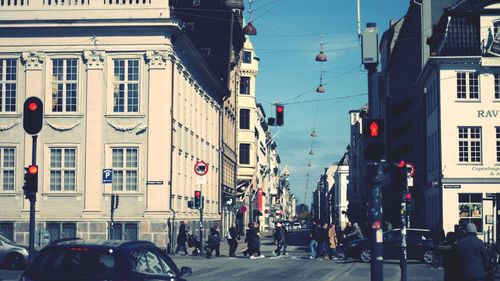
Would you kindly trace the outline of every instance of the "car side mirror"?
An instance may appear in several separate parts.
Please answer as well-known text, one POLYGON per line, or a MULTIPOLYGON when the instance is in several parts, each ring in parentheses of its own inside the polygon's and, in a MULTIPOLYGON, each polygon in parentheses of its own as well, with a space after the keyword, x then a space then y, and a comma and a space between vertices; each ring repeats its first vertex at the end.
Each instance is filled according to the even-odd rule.
POLYGON ((191 276, 192 272, 192 269, 189 267, 183 266, 180 271, 182 276, 184 277, 187 276, 191 276))

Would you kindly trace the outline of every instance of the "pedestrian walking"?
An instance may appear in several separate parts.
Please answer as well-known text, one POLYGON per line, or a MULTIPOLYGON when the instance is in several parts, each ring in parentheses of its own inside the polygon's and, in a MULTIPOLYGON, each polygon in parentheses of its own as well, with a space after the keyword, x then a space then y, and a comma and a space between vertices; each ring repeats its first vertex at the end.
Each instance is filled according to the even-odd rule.
POLYGON ((260 238, 258 233, 259 227, 259 226, 258 222, 255 222, 253 226, 253 228, 251 228, 250 236, 251 242, 253 248, 252 249, 253 253, 250 257, 251 259, 260 258, 264 258, 265 256, 261 254, 260 249, 260 238), (256 253, 256 257, 255 255, 256 253))
POLYGON ((336 248, 338 243, 337 239, 336 230, 336 225, 332 223, 330 225, 328 229, 328 233, 329 251, 329 258, 332 259, 336 260, 337 258, 336 248))
POLYGON ((177 240, 177 246, 174 255, 176 255, 179 251, 182 248, 186 256, 187 255, 188 255, 186 244, 188 236, 189 230, 189 228, 187 224, 187 220, 183 220, 180 225, 177 240))
POLYGON ((275 232, 276 234, 275 238, 277 242, 277 248, 275 252, 277 256, 282 256, 286 255, 286 251, 287 245, 286 238, 287 232, 285 226, 278 222, 276 226, 275 232))
POLYGON ((348 235, 351 233, 352 233, 353 229, 352 224, 350 221, 347 221, 346 225, 343 232, 344 236, 343 234, 343 240, 346 240, 348 235))
POLYGON ((234 257, 236 256, 235 253, 236 250, 238 245, 238 241, 240 238, 237 231, 236 227, 236 223, 232 223, 232 225, 229 229, 228 231, 227 238, 226 236, 229 246, 229 255, 230 257, 234 257))
POLYGON ((391 223, 386 220, 384 220, 384 232, 391 231, 393 230, 393 227, 391 223))
POLYGON ((433 267, 438 268, 441 266, 441 259, 439 247, 444 241, 445 239, 445 235, 442 222, 439 222, 433 227, 431 231, 431 235, 433 240, 433 261, 432 263, 433 267))
POLYGON ((477 226, 473 223, 468 223, 466 227, 466 236, 457 242, 457 249, 459 264, 458 269, 462 269, 460 275, 463 281, 484 281, 486 276, 486 270, 489 260, 484 243, 477 237, 477 226))
POLYGON ((309 245, 310 249, 310 259, 314 259, 318 256, 316 256, 316 251, 318 246, 319 236, 319 228, 316 222, 314 221, 313 220, 311 228, 310 237, 311 240, 309 245))
POLYGON ((459 261, 457 255, 457 247, 456 234, 453 232, 448 232, 446 236, 445 244, 439 246, 441 253, 442 260, 442 264, 444 268, 444 281, 455 281, 460 280, 460 271, 458 270, 459 266, 459 261))
POLYGON ((206 255, 208 259, 212 256, 212 252, 215 251, 216 258, 220 256, 220 241, 221 243, 220 233, 218 229, 218 225, 217 224, 210 228, 210 233, 208 239, 207 247, 208 247, 206 255))
POLYGON ((327 223, 323 223, 322 227, 320 227, 319 232, 319 250, 318 257, 327 260, 329 259, 329 248, 328 246, 329 242, 328 225, 327 223))
POLYGON ((252 229, 254 229, 254 225, 253 223, 249 223, 245 235, 245 240, 244 240, 247 244, 247 249, 243 252, 244 256, 248 256, 246 255, 252 256, 253 254, 253 246, 252 242, 253 238, 251 237, 252 233, 252 229))

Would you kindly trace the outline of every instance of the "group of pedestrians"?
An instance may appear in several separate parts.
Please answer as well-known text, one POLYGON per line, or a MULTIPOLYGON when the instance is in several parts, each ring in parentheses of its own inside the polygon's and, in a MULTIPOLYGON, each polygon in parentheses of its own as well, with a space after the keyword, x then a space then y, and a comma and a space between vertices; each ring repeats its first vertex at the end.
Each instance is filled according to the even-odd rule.
POLYGON ((456 224, 454 232, 448 232, 443 239, 444 233, 442 230, 442 224, 440 224, 432 230, 433 235, 433 239, 442 239, 445 241, 439 240, 440 244, 435 251, 437 263, 442 263, 444 270, 444 281, 484 281, 493 280, 493 276, 488 275, 489 257, 484 244, 477 236, 477 226, 473 223, 468 223, 465 228, 456 224))
POLYGON ((336 250, 339 240, 337 236, 337 228, 335 224, 324 223, 321 225, 314 221, 311 228, 310 237, 311 240, 309 245, 310 249, 310 254, 309 258, 312 259, 321 258, 326 260, 333 259, 333 260, 337 259, 337 255, 336 250))
MULTIPOLYGON (((197 255, 201 252, 199 248, 200 244, 195 235, 191 235, 187 221, 183 221, 180 226, 177 238, 177 246, 174 255, 178 255, 179 251, 183 250, 185 255, 188 255, 186 244, 187 242, 190 247, 194 247, 193 255, 197 255)), ((246 232, 245 242, 247 243, 247 249, 243 252, 244 256, 248 256, 252 259, 265 257, 261 254, 260 247, 259 225, 256 221, 255 223, 249 223, 246 232)), ((207 258, 211 258, 215 253, 215 257, 220 257, 220 247, 222 239, 219 226, 220 225, 216 224, 210 228, 205 251, 207 258)), ((235 223, 234 222, 228 230, 225 236, 229 246, 229 257, 236 257, 236 252, 240 238, 240 236, 235 223)), ((286 247, 285 233, 282 240, 281 238, 279 245, 285 255, 286 247)))

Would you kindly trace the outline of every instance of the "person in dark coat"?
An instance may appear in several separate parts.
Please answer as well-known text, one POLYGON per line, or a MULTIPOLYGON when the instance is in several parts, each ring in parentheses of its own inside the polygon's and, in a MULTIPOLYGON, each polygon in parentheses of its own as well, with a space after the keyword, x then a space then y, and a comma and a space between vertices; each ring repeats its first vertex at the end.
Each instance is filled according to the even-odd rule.
POLYGON ((252 256, 253 254, 253 247, 252 240, 250 236, 252 235, 251 231, 254 227, 254 225, 253 223, 249 223, 246 232, 245 236, 245 240, 244 240, 247 244, 247 249, 243 252, 244 256, 248 256, 246 255, 252 256))
POLYGON ((236 250, 238 245, 239 235, 237 234, 236 223, 233 223, 231 227, 229 229, 227 239, 229 246, 229 255, 230 257, 234 257, 236 256, 235 253, 236 250))
POLYGON ((441 259, 439 247, 444 241, 445 239, 445 233, 443 228, 443 224, 440 222, 434 226, 431 231, 431 235, 433 240, 433 267, 439 267, 441 264, 441 259))
POLYGON ((329 259, 329 255, 328 244, 329 240, 328 233, 328 224, 323 222, 323 226, 319 228, 319 248, 318 257, 323 257, 323 259, 329 259))
POLYGON ((249 235, 249 240, 251 240, 252 249, 254 254, 257 254, 257 256, 253 255, 250 256, 251 259, 258 258, 264 258, 260 251, 260 240, 258 232, 259 226, 260 225, 256 222, 255 222, 250 230, 249 235))
POLYGON ((220 233, 218 230, 218 225, 214 225, 216 226, 210 228, 210 232, 207 245, 208 246, 207 253, 207 258, 209 258, 212 256, 212 252, 215 250, 216 257, 220 257, 220 241, 221 243, 220 233))
POLYGON ((311 240, 309 245, 310 249, 310 255, 309 259, 315 259, 317 254, 318 241, 320 240, 319 235, 319 228, 316 222, 313 221, 311 229, 310 236, 311 240))
POLYGON ((286 254, 286 250, 287 246, 286 239, 286 229, 284 225, 278 222, 276 225, 275 234, 276 232, 275 238, 277 242, 278 243, 277 248, 275 251, 277 256, 287 255, 286 254), (282 253, 281 251, 282 249, 282 253))
POLYGON ((181 224, 179 228, 179 231, 177 239, 177 245, 176 250, 174 254, 177 254, 181 248, 181 246, 186 255, 188 254, 186 244, 188 236, 189 228, 187 225, 187 221, 185 219, 181 224))
POLYGON ((466 227, 466 236, 457 242, 457 255, 459 263, 458 267, 461 271, 460 275, 463 281, 485 281, 486 270, 489 260, 484 243, 477 237, 477 229, 475 223, 468 223, 466 227))
POLYGON ((439 248, 441 250, 442 264, 444 268, 444 281, 455 281, 460 280, 460 276, 458 268, 459 268, 459 265, 457 253, 457 247, 456 234, 453 232, 448 232, 446 236, 446 242, 444 245, 440 245, 439 248))

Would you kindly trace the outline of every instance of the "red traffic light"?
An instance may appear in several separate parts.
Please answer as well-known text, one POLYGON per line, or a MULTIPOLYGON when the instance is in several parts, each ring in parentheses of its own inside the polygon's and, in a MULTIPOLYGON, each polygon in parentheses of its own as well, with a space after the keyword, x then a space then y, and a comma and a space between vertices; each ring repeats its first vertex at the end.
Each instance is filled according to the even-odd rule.
POLYGON ((195 191, 195 197, 200 197, 201 193, 200 191, 195 191))
POLYGON ((370 132, 370 136, 374 137, 378 137, 379 135, 379 126, 376 121, 372 121, 369 126, 370 132))
POLYGON ((372 228, 376 230, 379 230, 381 227, 381 222, 378 220, 377 220, 372 224, 372 228))
POLYGON ((411 193, 407 193, 406 195, 405 193, 405 199, 407 200, 411 200, 412 196, 411 193))
POLYGON ((34 165, 30 165, 27 170, 29 174, 34 175, 38 173, 38 166, 34 165))
POLYGON ((32 111, 36 111, 38 108, 38 104, 34 102, 30 102, 28 105, 28 109, 32 111))
POLYGON ((278 113, 284 112, 283 111, 283 106, 277 106, 276 109, 278 113))
POLYGON ((396 167, 400 168, 404 168, 406 166, 406 162, 403 160, 399 161, 401 162, 395 163, 396 167))

